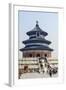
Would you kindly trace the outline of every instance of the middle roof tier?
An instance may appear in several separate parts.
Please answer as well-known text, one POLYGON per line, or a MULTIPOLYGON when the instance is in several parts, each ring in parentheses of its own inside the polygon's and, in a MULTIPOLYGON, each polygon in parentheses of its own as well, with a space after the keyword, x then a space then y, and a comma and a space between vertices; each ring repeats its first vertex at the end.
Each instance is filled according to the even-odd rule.
POLYGON ((45 40, 47 39, 38 38, 34 38, 32 39, 28 39, 22 42, 25 44, 34 43, 38 43, 49 44, 47 45, 51 44, 51 41, 45 40))

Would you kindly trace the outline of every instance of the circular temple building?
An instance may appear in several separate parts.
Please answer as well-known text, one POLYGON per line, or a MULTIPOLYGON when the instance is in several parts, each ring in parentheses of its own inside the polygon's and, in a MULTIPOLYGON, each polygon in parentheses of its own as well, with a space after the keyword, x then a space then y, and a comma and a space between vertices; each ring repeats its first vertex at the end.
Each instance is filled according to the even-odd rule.
POLYGON ((39 68, 39 59, 37 58, 44 58, 45 56, 50 57, 51 57, 51 52, 54 50, 49 47, 49 46, 51 43, 52 42, 45 39, 45 38, 48 34, 48 33, 44 31, 39 27, 38 22, 39 21, 36 21, 36 25, 35 26, 32 30, 27 32, 27 34, 29 37, 30 38, 24 41, 23 40, 23 44, 25 44, 25 47, 20 49, 20 50, 22 53, 22 60, 19 60, 19 77, 20 79, 20 75, 23 73, 32 72, 37 72, 39 68))
POLYGON ((31 31, 27 32, 27 34, 29 37, 29 39, 22 42, 25 44, 25 47, 19 50, 23 52, 23 57, 45 57, 43 56, 47 55, 47 57, 51 57, 51 51, 52 51, 54 50, 49 47, 49 46, 51 43, 52 42, 45 39, 45 38, 48 34, 48 33, 44 31, 39 27, 38 22, 39 21, 36 21, 36 25, 35 26, 31 31))

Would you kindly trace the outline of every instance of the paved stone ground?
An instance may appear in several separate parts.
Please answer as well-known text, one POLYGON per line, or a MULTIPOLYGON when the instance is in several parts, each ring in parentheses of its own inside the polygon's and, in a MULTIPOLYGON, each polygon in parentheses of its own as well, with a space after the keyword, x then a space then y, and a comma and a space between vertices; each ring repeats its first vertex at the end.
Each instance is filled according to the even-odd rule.
POLYGON ((51 76, 53 77, 48 76, 50 75, 46 73, 25 73, 21 75, 20 79, 24 79, 33 78, 47 78, 58 77, 58 74, 55 74, 51 76))

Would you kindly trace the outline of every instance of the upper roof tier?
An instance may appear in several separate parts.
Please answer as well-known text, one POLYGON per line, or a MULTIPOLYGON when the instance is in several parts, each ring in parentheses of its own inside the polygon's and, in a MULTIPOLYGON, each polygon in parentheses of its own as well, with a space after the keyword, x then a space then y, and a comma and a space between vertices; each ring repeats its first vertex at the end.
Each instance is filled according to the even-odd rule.
POLYGON ((37 33, 35 32, 41 32, 39 33, 45 36, 49 34, 48 33, 44 31, 39 27, 38 22, 39 21, 36 21, 36 25, 35 26, 32 30, 27 32, 27 36, 28 34, 29 36, 35 34, 37 33))

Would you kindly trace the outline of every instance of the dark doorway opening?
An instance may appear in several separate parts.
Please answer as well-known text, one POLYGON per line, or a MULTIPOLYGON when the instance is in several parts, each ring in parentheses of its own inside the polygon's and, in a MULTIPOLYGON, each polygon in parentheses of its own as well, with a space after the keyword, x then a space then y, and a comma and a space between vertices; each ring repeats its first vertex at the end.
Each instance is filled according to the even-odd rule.
POLYGON ((47 57, 47 54, 43 55, 46 57, 47 57))
POLYGON ((37 57, 40 57, 40 54, 37 54, 37 57))
POLYGON ((32 54, 29 54, 29 57, 32 57, 32 54))

